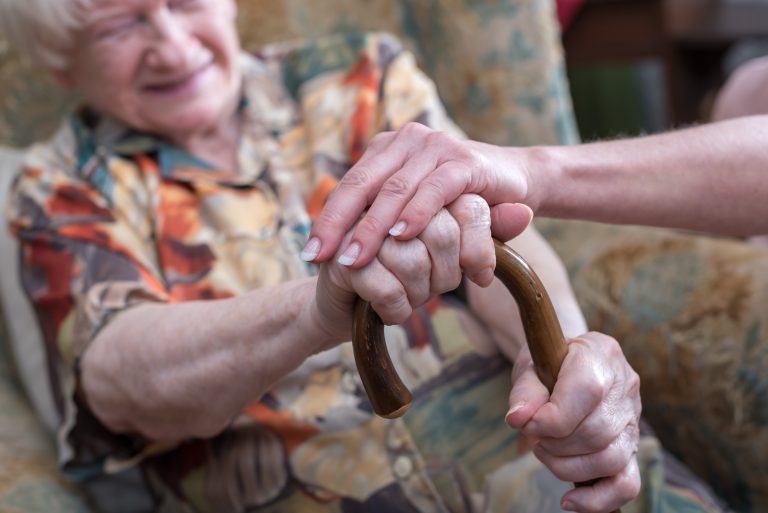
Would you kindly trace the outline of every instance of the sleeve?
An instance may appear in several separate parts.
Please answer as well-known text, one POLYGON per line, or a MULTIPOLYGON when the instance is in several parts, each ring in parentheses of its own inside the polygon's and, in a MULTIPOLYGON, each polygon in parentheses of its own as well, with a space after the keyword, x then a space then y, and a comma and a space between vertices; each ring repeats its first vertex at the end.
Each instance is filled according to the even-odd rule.
POLYGON ((384 113, 383 123, 375 128, 375 132, 394 130, 398 130, 410 122, 419 122, 433 129, 450 133, 458 137, 465 138, 465 134, 449 116, 438 92, 436 83, 419 68, 414 54, 402 48, 393 36, 383 36, 379 44, 382 49, 391 46, 396 50, 386 51, 395 55, 384 71, 380 88, 381 108, 384 113))
POLYGON ((398 130, 410 122, 419 122, 437 130, 448 132, 463 138, 464 134, 446 113, 434 83, 417 65, 415 56, 403 47, 397 38, 386 33, 336 35, 306 42, 272 45, 263 49, 259 54, 271 68, 277 71, 284 87, 297 103, 303 122, 299 129, 284 134, 280 141, 287 154, 299 153, 289 147, 300 141, 308 141, 312 172, 302 186, 310 216, 318 214, 337 181, 363 154, 370 140, 380 132, 398 130))
POLYGON ((59 421, 57 437, 60 465, 72 476, 82 478, 102 472, 111 462, 133 458, 146 449, 145 441, 109 433, 88 409, 78 389, 78 361, 100 329, 120 311, 146 301, 166 302, 168 298, 152 260, 146 223, 130 222, 124 213, 130 205, 116 206, 89 184, 54 166, 38 161, 38 165, 27 165, 18 177, 11 195, 7 212, 11 230, 20 243, 20 278, 40 324, 47 361, 47 378, 59 421))

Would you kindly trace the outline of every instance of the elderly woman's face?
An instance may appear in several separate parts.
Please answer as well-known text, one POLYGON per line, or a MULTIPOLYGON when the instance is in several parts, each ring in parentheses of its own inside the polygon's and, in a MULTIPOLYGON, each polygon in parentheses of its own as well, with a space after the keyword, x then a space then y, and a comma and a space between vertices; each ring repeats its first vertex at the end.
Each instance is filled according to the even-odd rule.
POLYGON ((234 22, 236 11, 234 0, 94 0, 84 28, 78 35, 70 66, 62 75, 63 80, 80 91, 89 105, 118 119, 138 130, 155 133, 172 138, 214 128, 231 114, 238 101, 240 86, 240 76, 237 64, 239 45, 234 22))

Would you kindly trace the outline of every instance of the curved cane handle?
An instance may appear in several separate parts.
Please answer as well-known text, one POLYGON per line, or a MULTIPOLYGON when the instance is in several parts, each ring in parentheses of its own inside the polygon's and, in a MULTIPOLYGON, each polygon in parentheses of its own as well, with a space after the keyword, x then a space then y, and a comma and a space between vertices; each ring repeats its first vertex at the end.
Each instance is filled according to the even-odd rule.
MULTIPOLYGON (((541 281, 525 260, 508 246, 494 239, 496 258, 495 274, 505 285, 517 302, 532 359, 537 376, 548 389, 552 393, 562 363, 568 351, 564 336, 551 301, 541 281)), ((383 323, 369 303, 357 298, 353 327, 353 348, 358 371, 375 413, 384 418, 396 418, 402 416, 411 405, 412 395, 402 382, 394 368, 386 348, 383 323)), ((576 486, 590 486, 592 482, 576 483, 576 486)), ((619 509, 612 513, 622 513, 619 509)))
MULTIPOLYGON (((568 349, 555 310, 544 286, 525 260, 508 246, 494 239, 493 243, 496 247, 496 275, 504 284, 517 302, 536 374, 551 393, 568 349)), ((411 405, 413 398, 410 392, 400 379, 390 359, 384 339, 384 324, 368 302, 358 298, 355 308, 352 337, 357 368, 374 411, 381 417, 391 419, 402 416, 411 405)), ((576 486, 590 486, 592 482, 576 483, 576 486)), ((620 509, 612 513, 621 513, 620 509)))
MULTIPOLYGON (((567 350, 564 337, 550 299, 540 280, 524 259, 509 247, 494 239, 497 261, 495 274, 505 285, 517 301, 535 369, 539 378, 551 392, 567 350)), ((410 406, 412 395, 397 374, 387 351, 383 333, 383 324, 368 302, 357 299, 353 327, 353 343, 355 359, 360 376, 375 413, 386 418, 395 418, 404 414, 410 406)))

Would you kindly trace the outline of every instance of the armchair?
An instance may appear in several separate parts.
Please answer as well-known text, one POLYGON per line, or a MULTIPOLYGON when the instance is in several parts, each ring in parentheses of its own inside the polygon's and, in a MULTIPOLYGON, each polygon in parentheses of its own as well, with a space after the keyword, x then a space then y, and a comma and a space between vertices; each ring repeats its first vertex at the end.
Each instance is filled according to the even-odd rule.
MULTIPOLYGON (((668 231, 545 220, 537 225, 567 264, 591 328, 610 333, 622 342, 629 359, 643 378, 645 412, 664 443, 742 512, 768 510, 768 349, 765 316, 759 305, 768 304, 768 250, 728 240, 706 238, 668 231)), ((333 0, 316 3, 293 0, 251 0, 240 2, 239 27, 247 50, 278 40, 317 37, 337 31, 386 30, 401 38, 436 82, 450 114, 470 137, 495 143, 520 145, 572 143, 578 139, 569 98, 553 2, 546 0, 333 0)), ((3 231, 0 276, 4 311, 14 349, 9 353, 9 334, 0 344, 0 402, 3 409, 0 430, 0 511, 92 511, 84 496, 57 475, 51 432, 47 431, 45 396, 20 369, 29 364, 37 336, 32 329, 18 328, 25 299, 19 294, 15 267, 7 255, 14 255, 13 242, 3 231), (42 423, 34 417, 32 405, 42 415, 42 423)), ((0 39, 0 143, 17 149, 0 151, 0 192, 4 201, 19 149, 46 136, 76 99, 59 91, 41 72, 20 61, 0 39)))
MULTIPOLYGON (((489 1, 485 0, 330 0, 313 4, 298 0, 240 0, 238 23, 246 50, 281 40, 316 38, 330 33, 374 30, 394 33, 417 55, 423 68, 435 78, 449 111, 470 136, 495 142, 522 144, 571 142, 577 138, 567 90, 553 2, 546 0, 489 1)), ((0 344, 0 403, 3 407, 0 434, 0 511, 22 513, 59 511, 86 512, 94 510, 83 494, 58 475, 52 430, 54 422, 50 395, 30 368, 46 368, 34 319, 18 284, 15 242, 3 227, 1 240, 0 282, 7 329, 0 344)), ((5 199, 23 147, 48 136, 62 117, 78 100, 60 89, 44 72, 21 60, 0 38, 0 146, 0 198, 5 199)))

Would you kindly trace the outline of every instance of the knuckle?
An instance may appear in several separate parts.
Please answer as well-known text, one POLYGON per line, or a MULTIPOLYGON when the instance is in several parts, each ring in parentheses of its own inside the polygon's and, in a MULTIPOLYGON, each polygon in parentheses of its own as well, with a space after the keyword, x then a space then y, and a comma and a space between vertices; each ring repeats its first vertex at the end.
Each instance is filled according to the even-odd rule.
POLYGON ((490 223, 490 207, 485 199, 475 194, 465 195, 472 214, 472 218, 484 223, 490 223))
MULTIPOLYGON (((420 248, 415 248, 416 244, 412 244, 412 251, 408 258, 392 258, 393 264, 398 270, 398 274, 402 276, 407 280, 411 282, 418 280, 430 272, 431 267, 428 254, 423 245, 419 244, 420 248)), ((403 246, 413 241, 409 241, 406 243, 399 243, 403 246)))
POLYGON ((381 186, 380 194, 396 198, 408 197, 410 194, 410 187, 407 181, 401 178, 395 176, 395 177, 390 178, 381 186))
POLYGON ((552 461, 551 460, 547 466, 549 469, 559 480, 564 481, 569 481, 573 480, 572 477, 577 474, 571 469, 571 465, 567 465, 564 460, 556 459, 552 461))
POLYGON ((420 258, 416 258, 412 260, 410 272, 410 277, 414 280, 421 278, 429 273, 431 269, 431 265, 428 259, 428 254, 425 249, 421 254, 420 258))
POLYGON ((430 208, 429 204, 425 202, 423 197, 420 199, 415 199, 409 203, 406 210, 407 210, 411 219, 415 219, 428 220, 432 218, 435 214, 435 210, 430 208))
POLYGON ((583 394, 591 404, 599 404, 604 396, 605 390, 605 386, 602 379, 598 376, 593 376, 585 382, 583 389, 583 394))
POLYGON ((596 332, 592 332, 594 335, 594 339, 604 353, 608 354, 614 357, 618 357, 623 359, 623 351, 620 345, 616 339, 605 334, 596 332))
POLYGON ((571 426, 562 419, 553 420, 541 426, 546 432, 546 436, 551 438, 558 439, 564 439, 571 435, 573 431, 571 426))
POLYGON ((440 147, 450 141, 445 132, 437 131, 431 131, 426 137, 426 141, 427 145, 440 147))
POLYGON ((435 246, 441 251, 449 252, 458 254, 457 242, 459 241, 460 233, 457 226, 451 223, 445 223, 444 225, 437 227, 435 235, 435 246))
POLYGON ((419 186, 420 191, 426 192, 429 196, 439 198, 443 200, 445 192, 445 187, 442 181, 436 179, 433 175, 429 175, 423 180, 419 186))
POLYGON ((461 232, 458 224, 454 218, 443 208, 434 216, 421 237, 429 246, 431 251, 451 251, 458 250, 457 245, 460 239, 461 232))
POLYGON ((375 217, 371 215, 366 215, 358 224, 354 231, 359 235, 368 234, 373 234, 386 233, 387 229, 381 221, 375 217))
POLYGON ((599 453, 598 462, 600 466, 600 474, 603 476, 610 476, 618 474, 623 469, 624 469, 631 458, 633 453, 618 445, 612 445, 606 450, 599 453))
POLYGON ((422 135, 426 132, 430 131, 426 126, 420 123, 412 121, 404 125, 399 133, 410 138, 416 137, 422 135))
POLYGON ((387 324, 390 325, 398 325, 402 324, 407 321, 410 316, 412 315, 413 311, 409 306, 407 306, 399 310, 388 319, 387 324))
MULTIPOLYGON (((458 239, 460 235, 460 226, 454 217, 445 209, 441 209, 435 217, 435 226, 441 238, 454 239, 458 239)), ((448 243, 453 242, 456 240, 449 240, 448 243)))
POLYGON ((641 484, 640 479, 632 476, 627 476, 618 480, 617 485, 617 493, 622 503, 628 502, 639 495, 641 488, 641 484))
POLYGON ((463 145, 461 145, 457 150, 457 157, 463 162, 472 170, 477 170, 483 167, 485 161, 483 156, 479 153, 470 149, 463 145))
MULTIPOLYGON (((574 428, 572 421, 568 419, 563 415, 557 415, 547 419, 538 418, 538 432, 530 434, 535 435, 539 434, 543 437, 554 439, 556 441, 562 441, 567 439, 573 434, 574 428)), ((523 372, 532 371, 535 376, 535 367, 532 361, 526 362, 525 367, 520 370, 523 372)))
POLYGON ((374 182, 372 170, 366 166, 360 166, 347 172, 342 178, 339 185, 339 189, 343 188, 364 189, 371 185, 374 182))
POLYGON ((370 141, 368 145, 369 149, 378 150, 388 145, 389 142, 393 136, 394 132, 389 131, 387 132, 381 132, 375 135, 370 141))
POLYGON ((463 194, 452 204, 451 213, 463 224, 472 227, 490 227, 491 219, 491 213, 489 205, 484 199, 477 195, 473 194, 463 194))
POLYGON ((400 307, 405 302, 406 302, 404 290, 399 286, 393 284, 389 286, 385 286, 381 288, 375 303, 387 311, 393 311, 400 307))
POLYGON ((461 251, 460 254, 460 265, 467 273, 475 273, 490 268, 495 268, 496 261, 495 248, 492 240, 490 236, 483 238, 476 242, 473 239, 469 244, 462 233, 461 251))
POLYGON ((387 324, 399 324, 405 321, 410 314, 411 310, 407 297, 402 289, 393 288, 393 289, 382 294, 377 301, 371 303, 374 308, 380 315, 383 321, 387 324))
POLYGON ((321 214, 313 223, 313 227, 315 231, 320 231, 320 232, 333 227, 337 227, 342 224, 344 216, 341 212, 330 206, 328 206, 323 210, 321 214))
POLYGON ((461 272, 458 271, 431 281, 430 294, 436 295, 455 290, 461 284, 462 276, 461 272))
POLYGON ((617 434, 614 432, 613 423, 602 416, 597 419, 591 420, 584 430, 583 437, 585 440, 585 447, 587 450, 594 451, 602 450, 608 447, 615 438, 617 434))

